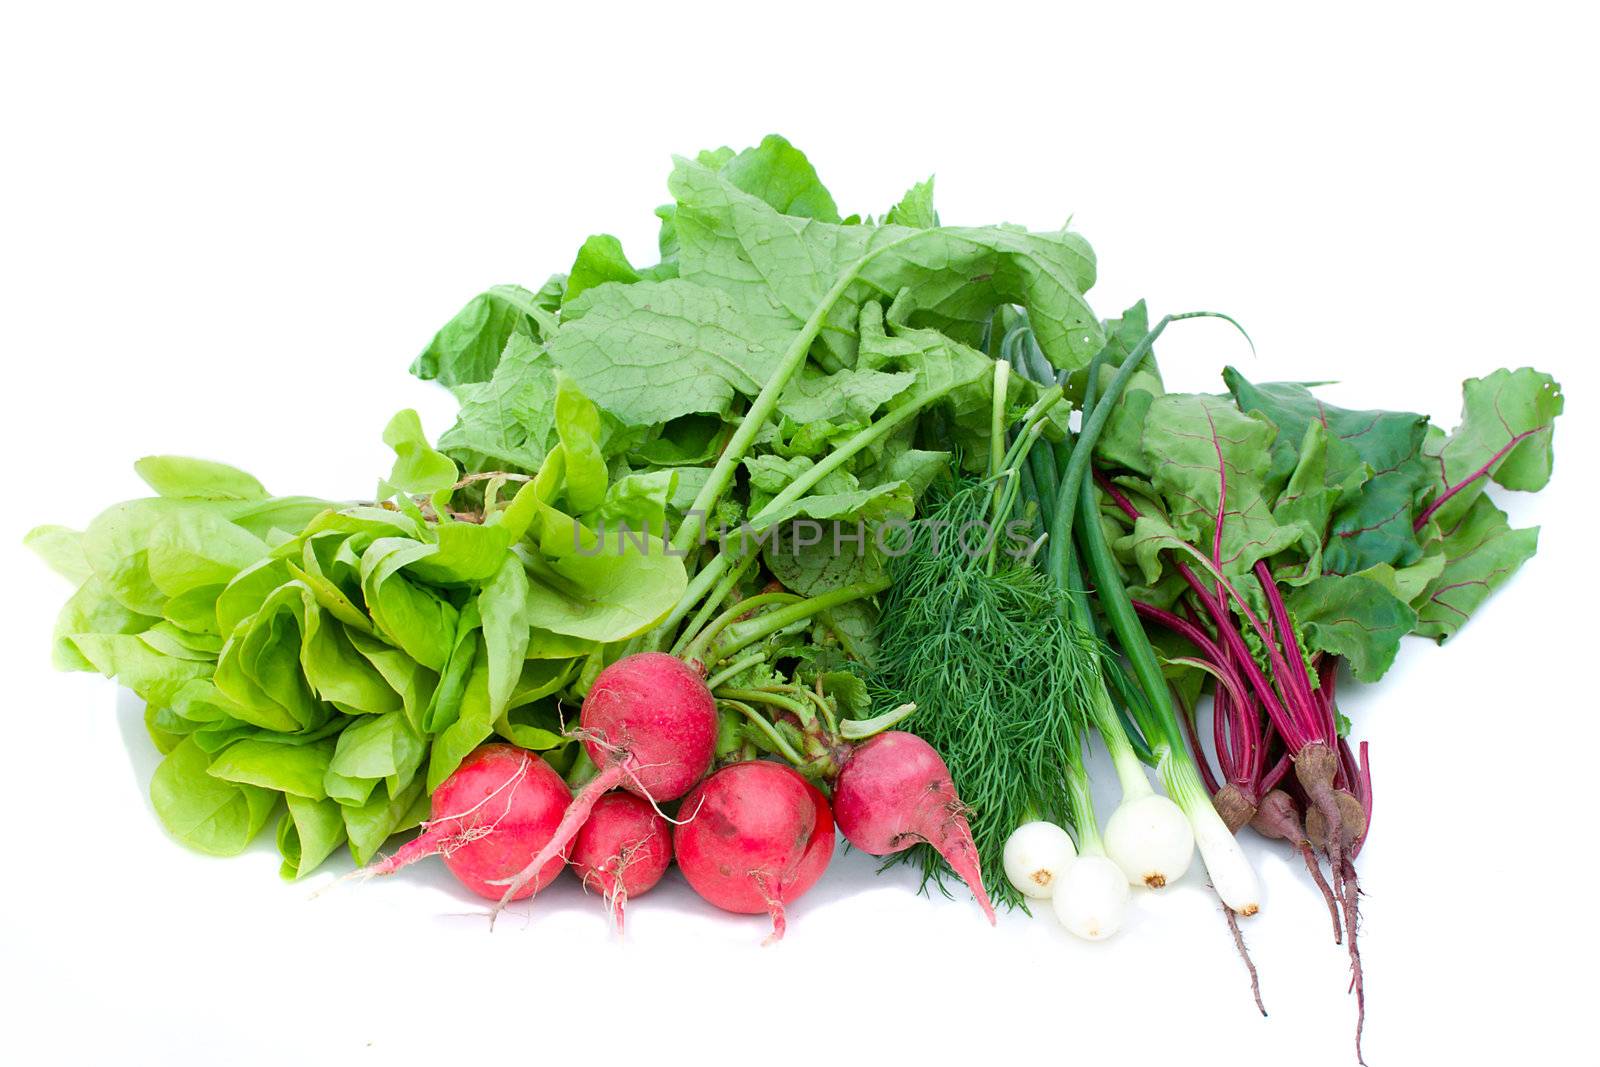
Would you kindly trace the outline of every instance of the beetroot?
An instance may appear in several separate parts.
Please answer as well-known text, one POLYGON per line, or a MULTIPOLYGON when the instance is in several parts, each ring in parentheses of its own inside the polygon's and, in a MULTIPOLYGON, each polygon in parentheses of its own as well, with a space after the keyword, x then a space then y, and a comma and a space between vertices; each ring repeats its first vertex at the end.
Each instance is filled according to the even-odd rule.
POLYGON ((573 839, 602 795, 619 786, 653 803, 679 798, 707 772, 714 755, 718 724, 714 698, 699 673, 677 658, 663 653, 641 653, 623 658, 600 672, 583 702, 580 720, 583 743, 599 772, 573 800, 551 839, 522 871, 502 882, 506 888, 499 905, 518 898, 535 873, 573 839))
POLYGON ((839 828, 851 844, 872 855, 887 856, 924 842, 933 846, 970 889, 992 925, 997 920, 982 882, 975 844, 947 765, 929 743, 910 733, 891 731, 879 734, 853 749, 835 780, 833 805, 839 828))
POLYGON ((594 804, 588 819, 572 841, 570 864, 586 889, 600 891, 612 913, 619 934, 623 931, 625 902, 653 888, 663 876, 672 859, 672 840, 667 821, 645 800, 625 792, 609 792, 594 804))
MULTIPOLYGON (((423 833, 389 857, 360 871, 365 876, 390 874, 422 858, 438 853, 460 883, 481 896, 498 900, 502 894, 498 882, 525 868, 552 838, 571 801, 570 792, 561 777, 539 756, 508 744, 488 744, 473 751, 433 794, 430 820, 423 825, 423 833)), ((537 875, 520 888, 516 900, 529 896, 555 878, 566 864, 564 852, 558 848, 537 869, 537 875)))
POLYGON ((674 837, 678 863, 690 884, 701 897, 721 909, 742 914, 770 914, 774 926, 768 942, 782 939, 786 928, 785 907, 816 882, 832 850, 831 818, 822 795, 789 768, 759 760, 733 764, 714 773, 684 799, 674 837), (826 832, 818 833, 824 820, 828 825, 826 832))

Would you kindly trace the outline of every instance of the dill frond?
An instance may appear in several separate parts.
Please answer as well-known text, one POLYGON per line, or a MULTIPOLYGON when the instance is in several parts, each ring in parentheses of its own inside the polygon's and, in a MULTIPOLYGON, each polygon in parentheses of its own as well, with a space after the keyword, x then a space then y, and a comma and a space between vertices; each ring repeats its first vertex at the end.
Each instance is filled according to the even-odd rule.
MULTIPOLYGON (((1099 644, 1068 618, 1053 582, 1029 564, 1006 557, 990 573, 987 553, 971 558, 954 539, 966 523, 985 519, 992 501, 992 482, 964 480, 930 488, 923 522, 916 524, 890 569, 893 580, 879 616, 879 647, 871 681, 877 697, 919 705, 905 726, 932 744, 949 765, 958 793, 966 804, 986 886, 997 901, 1020 907, 1025 903, 1003 875, 1002 850, 1008 835, 1023 821, 1040 818, 1068 824, 1066 766, 1078 757, 1088 727, 1085 710, 1101 669, 1099 644)), ((903 855, 922 866, 925 884, 942 884, 943 862, 931 848, 921 847, 903 855)))

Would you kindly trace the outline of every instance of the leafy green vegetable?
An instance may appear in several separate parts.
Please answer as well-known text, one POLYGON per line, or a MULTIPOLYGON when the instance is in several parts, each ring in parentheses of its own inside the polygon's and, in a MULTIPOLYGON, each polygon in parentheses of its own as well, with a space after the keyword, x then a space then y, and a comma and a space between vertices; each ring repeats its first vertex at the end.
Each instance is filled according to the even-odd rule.
POLYGON ((1241 409, 1261 412, 1279 428, 1273 452, 1274 468, 1284 469, 1288 454, 1300 447, 1310 426, 1319 425, 1328 437, 1327 461, 1329 485, 1341 481, 1366 466, 1359 492, 1343 495, 1330 517, 1323 565, 1333 573, 1352 573, 1379 564, 1407 567, 1422 555, 1412 528, 1413 499, 1428 477, 1421 454, 1427 418, 1407 412, 1345 410, 1317 399, 1306 387, 1292 383, 1251 384, 1234 368, 1224 370, 1224 379, 1241 409))
POLYGON ((277 844, 283 860, 279 874, 287 880, 297 879, 313 871, 343 843, 347 836, 341 806, 332 800, 313 800, 286 793, 286 810, 280 821, 277 832, 277 844))
POLYGON ((264 826, 276 805, 277 793, 253 785, 233 783, 207 774, 210 758, 192 739, 185 739, 169 752, 155 772, 150 786, 152 805, 168 832, 187 846, 212 855, 227 856, 242 853, 264 826))
POLYGON ((1365 577, 1328 575, 1290 592, 1288 603, 1303 631, 1307 648, 1345 657, 1358 680, 1377 681, 1392 664, 1402 638, 1416 626, 1417 613, 1385 586, 1365 577))
POLYGON ((934 180, 932 176, 925 181, 913 185, 896 205, 886 213, 884 220, 886 224, 923 228, 932 228, 939 225, 939 220, 933 204, 934 180))
MULTIPOLYGON (((1182 540, 1200 546, 1225 573, 1242 573, 1261 560, 1296 545, 1311 534, 1298 526, 1281 526, 1274 516, 1266 492, 1270 447, 1277 432, 1269 422, 1246 415, 1222 399, 1201 395, 1166 394, 1152 401, 1142 435, 1147 459, 1153 469, 1152 483, 1168 504, 1167 522, 1182 540)), ((1140 542, 1136 533, 1133 551, 1146 554, 1151 542, 1140 542)))
POLYGON ((783 215, 836 223, 841 221, 833 197, 823 185, 810 161, 783 137, 774 134, 766 136, 759 145, 723 159, 717 169, 721 177, 740 190, 759 199, 783 215))
POLYGON ((1434 473, 1433 498, 1422 514, 1448 530, 1465 517, 1490 480, 1511 490, 1535 491, 1547 484, 1553 465, 1553 420, 1563 410, 1564 400, 1559 387, 1550 376, 1525 367, 1517 371, 1500 370, 1484 378, 1465 381, 1462 423, 1445 439, 1432 438, 1423 449, 1434 473))
POLYGON ((487 382, 458 388, 462 403, 456 424, 439 438, 439 448, 471 469, 536 472, 547 454, 555 422, 553 364, 545 347, 524 335, 513 336, 506 345, 504 356, 487 382))
POLYGON ((517 286, 497 286, 474 298, 443 327, 412 365, 412 373, 418 377, 452 387, 488 381, 499 362, 507 342, 515 335, 525 336, 533 331, 532 323, 540 310, 554 310, 542 297, 517 286))
POLYGON ((407 409, 395 415, 383 433, 384 442, 396 451, 396 462, 387 480, 394 488, 406 493, 427 493, 449 488, 456 481, 458 472, 454 464, 431 446, 421 427, 420 418, 415 411, 407 409))
POLYGON ((733 300, 720 290, 681 279, 591 290, 573 304, 583 316, 561 328, 551 346, 550 357, 572 376, 586 395, 628 425, 651 425, 692 413, 726 414, 735 395, 753 396, 773 372, 781 351, 781 333, 746 318, 733 300))
POLYGON ((1475 609, 1537 551, 1538 528, 1512 530, 1504 513, 1485 496, 1479 494, 1448 531, 1439 530, 1437 523, 1430 524, 1429 555, 1443 561, 1440 571, 1413 600, 1419 616, 1417 633, 1442 640, 1454 635, 1475 609))
POLYGON ((150 456, 135 462, 135 471, 159 496, 184 499, 228 500, 262 500, 269 495, 254 477, 231 466, 204 460, 175 456, 150 456))
POLYGON ((561 297, 561 304, 563 308, 585 291, 608 282, 627 284, 639 281, 641 276, 628 261, 619 241, 611 235, 600 234, 588 238, 581 247, 567 277, 565 289, 561 297))

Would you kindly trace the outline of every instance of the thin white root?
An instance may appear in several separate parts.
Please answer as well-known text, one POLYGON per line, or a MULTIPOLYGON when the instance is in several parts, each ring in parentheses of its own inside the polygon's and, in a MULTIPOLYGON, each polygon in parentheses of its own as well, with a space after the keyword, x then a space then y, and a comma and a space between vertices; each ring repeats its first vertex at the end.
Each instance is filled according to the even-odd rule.
POLYGON ((351 881, 364 882, 375 876, 378 872, 370 865, 356 868, 336 878, 308 895, 307 900, 315 900, 327 893, 351 881))

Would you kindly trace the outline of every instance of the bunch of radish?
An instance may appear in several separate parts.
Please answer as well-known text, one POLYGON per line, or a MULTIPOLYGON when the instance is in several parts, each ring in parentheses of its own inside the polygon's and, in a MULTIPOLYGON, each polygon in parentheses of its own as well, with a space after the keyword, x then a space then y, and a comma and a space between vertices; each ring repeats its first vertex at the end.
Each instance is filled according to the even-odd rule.
POLYGON ((970 888, 991 924, 996 918, 979 874, 975 845, 947 767, 930 745, 912 734, 887 730, 858 743, 831 736, 835 759, 820 773, 832 788, 832 805, 819 787, 790 765, 764 760, 741 760, 711 772, 718 732, 716 701, 697 668, 667 653, 644 652, 625 657, 599 672, 582 705, 578 735, 599 772, 575 794, 539 756, 509 745, 488 744, 475 751, 433 794, 431 817, 416 840, 358 874, 386 875, 430 855, 441 855, 449 870, 472 892, 495 900, 495 912, 549 884, 569 862, 585 887, 600 892, 621 932, 624 905, 657 884, 674 858, 692 889, 711 904, 733 913, 770 915, 772 942, 785 935, 787 907, 819 881, 833 855, 835 820, 849 842, 871 855, 888 856, 923 842, 935 847, 970 888), (659 807, 679 800, 673 819, 659 807))

